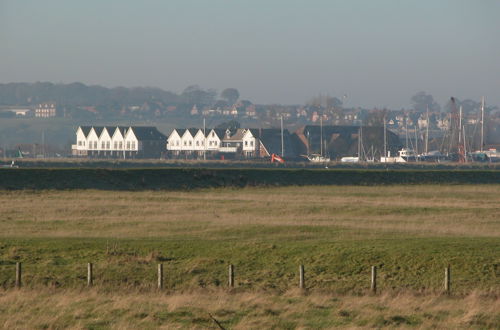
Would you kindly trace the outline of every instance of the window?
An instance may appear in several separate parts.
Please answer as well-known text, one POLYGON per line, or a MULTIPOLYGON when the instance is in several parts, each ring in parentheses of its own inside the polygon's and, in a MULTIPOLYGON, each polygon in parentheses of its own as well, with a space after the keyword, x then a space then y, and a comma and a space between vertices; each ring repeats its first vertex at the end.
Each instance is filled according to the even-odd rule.
POLYGON ((187 142, 185 140, 184 142, 184 146, 187 146, 187 142))
POLYGON ((130 141, 127 141, 126 145, 126 149, 130 149, 130 141))
POLYGON ((253 148, 254 144, 254 141, 250 141, 250 144, 253 148))
POLYGON ((214 131, 213 133, 212 131, 212 137, 216 136, 215 135, 214 131))
POLYGON ((110 149, 110 141, 107 141, 106 144, 106 149, 110 149))
POLYGON ((196 141, 196 146, 199 146, 199 141, 196 141))
POLYGON ((118 142, 116 141, 114 141, 114 149, 117 149, 118 145, 118 142))
POLYGON ((245 141, 245 146, 248 146, 248 141, 245 141))
POLYGON ((132 149, 136 150, 135 149, 135 141, 132 141, 132 149))
POLYGON ((98 147, 98 142, 96 141, 94 141, 94 149, 97 149, 98 147))
POLYGON ((101 144, 101 149, 105 149, 105 143, 103 140, 101 144))
POLYGON ((81 146, 82 145, 82 141, 78 141, 78 146, 81 146))
POLYGON ((189 146, 192 146, 192 141, 189 141, 189 146))
POLYGON ((120 140, 119 145, 119 149, 122 149, 123 148, 123 144, 120 140))
POLYGON ((180 143, 178 139, 176 142, 176 146, 179 146, 180 143))

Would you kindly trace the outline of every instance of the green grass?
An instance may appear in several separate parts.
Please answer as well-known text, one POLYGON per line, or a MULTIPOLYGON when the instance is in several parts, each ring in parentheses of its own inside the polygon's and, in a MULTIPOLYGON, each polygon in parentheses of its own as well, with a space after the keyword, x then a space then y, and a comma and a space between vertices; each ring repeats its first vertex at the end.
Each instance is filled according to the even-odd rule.
POLYGON ((394 186, 324 186, 206 189, 186 191, 157 191, 43 190, 1 191, 0 196, 0 305, 0 327, 9 328, 138 328, 173 327, 196 328, 215 327, 209 313, 229 328, 255 328, 408 327, 492 327, 499 321, 500 267, 500 185, 398 185, 394 186), (444 269, 448 264, 452 268, 452 297, 442 297, 444 269), (23 263, 23 290, 13 290, 16 261, 23 263), (155 292, 157 263, 164 264, 164 294, 155 292), (369 295, 371 265, 378 267, 378 296, 369 295), (298 292, 298 266, 305 265, 307 292, 298 292), (236 288, 227 291, 227 269, 229 264, 235 265, 236 288), (94 262, 94 289, 86 289, 86 265, 94 262))
POLYGON ((379 267, 379 289, 386 290, 441 291, 444 268, 449 263, 452 267, 454 293, 466 294, 476 289, 499 290, 500 257, 498 186, 396 186, 392 187, 311 187, 230 189, 183 192, 120 192, 90 191, 4 192, 1 198, 0 285, 6 288, 13 287, 15 261, 24 263, 24 282, 27 287, 45 285, 77 289, 85 285, 86 262, 95 263, 96 286, 153 288, 157 263, 165 264, 166 286, 173 290, 186 290, 192 288, 226 286, 228 264, 235 264, 237 284, 240 288, 273 290, 280 293, 297 286, 297 265, 305 264, 308 288, 347 293, 362 293, 368 289, 370 266, 379 267))
MULTIPOLYGON (((1 284, 7 288, 13 286, 15 261, 22 261, 24 265, 24 282, 27 287, 37 287, 43 285, 71 288, 83 287, 86 282, 86 261, 95 263, 96 284, 108 287, 130 286, 139 288, 155 286, 156 263, 164 263, 166 278, 166 285, 169 289, 178 290, 211 286, 225 286, 227 282, 227 264, 235 264, 238 287, 246 288, 285 291, 298 285, 297 269, 299 264, 305 264, 308 287, 347 293, 363 293, 369 286, 370 265, 379 266, 379 289, 384 290, 400 290, 404 289, 438 291, 442 288, 443 270, 446 265, 451 264, 453 273, 453 288, 455 293, 467 293, 474 289, 490 290, 498 287, 500 241, 494 238, 425 238, 413 239, 406 237, 386 239, 344 240, 335 241, 335 231, 326 230, 321 234, 331 236, 331 239, 313 239, 309 237, 266 239, 250 239, 252 230, 236 238, 199 239, 86 239, 70 238, 2 239, 0 274, 1 284)), ((272 234, 261 230, 260 235, 272 234)))

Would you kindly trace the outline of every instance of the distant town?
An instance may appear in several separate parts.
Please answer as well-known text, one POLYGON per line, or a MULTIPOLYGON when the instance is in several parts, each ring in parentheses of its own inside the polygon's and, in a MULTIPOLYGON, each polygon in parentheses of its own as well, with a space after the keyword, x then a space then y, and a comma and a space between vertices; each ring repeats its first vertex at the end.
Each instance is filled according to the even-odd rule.
POLYGON ((213 90, 205 90, 197 86, 190 86, 179 94, 152 88, 107 88, 76 83, 64 85, 48 83, 13 83, 0 85, 0 157, 6 158, 21 155, 25 157, 102 157, 210 159, 244 159, 269 157, 273 154, 292 159, 306 158, 315 155, 339 161, 344 157, 357 157, 361 159, 380 159, 391 155, 396 156, 401 149, 411 150, 410 158, 438 150, 441 154, 483 152, 500 148, 500 109, 496 106, 488 105, 487 101, 451 98, 446 105, 440 106, 429 93, 418 92, 411 99, 412 109, 369 109, 348 107, 348 95, 337 96, 319 95, 313 97, 302 105, 263 105, 240 99, 239 90, 229 87, 218 94, 213 90), (146 144, 145 133, 155 137, 155 143, 150 138, 146 144), (128 141, 126 134, 134 135, 137 141, 128 141), (158 150, 153 150, 156 143, 158 150))

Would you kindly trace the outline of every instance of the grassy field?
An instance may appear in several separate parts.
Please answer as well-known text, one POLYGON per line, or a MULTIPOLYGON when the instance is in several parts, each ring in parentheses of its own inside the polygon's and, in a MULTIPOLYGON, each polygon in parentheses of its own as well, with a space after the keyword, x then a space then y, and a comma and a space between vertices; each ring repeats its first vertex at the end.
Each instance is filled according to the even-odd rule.
POLYGON ((207 189, 188 191, 110 191, 88 190, 51 191, 0 191, 0 286, 0 328, 30 328, 185 327, 216 327, 208 312, 228 328, 288 328, 409 326, 436 327, 494 327, 500 325, 500 185, 400 185, 396 186, 323 186, 207 189), (165 270, 165 293, 155 293, 156 266, 163 262, 165 270), (449 264, 452 270, 452 297, 442 296, 444 269, 449 264), (369 295, 371 265, 379 268, 379 295, 369 295), (23 262, 23 290, 14 290, 14 266, 17 261, 23 262), (95 288, 85 289, 87 261, 95 264, 95 288), (297 291, 299 264, 305 265, 307 292, 297 291), (228 264, 235 264, 236 288, 226 290, 228 264))

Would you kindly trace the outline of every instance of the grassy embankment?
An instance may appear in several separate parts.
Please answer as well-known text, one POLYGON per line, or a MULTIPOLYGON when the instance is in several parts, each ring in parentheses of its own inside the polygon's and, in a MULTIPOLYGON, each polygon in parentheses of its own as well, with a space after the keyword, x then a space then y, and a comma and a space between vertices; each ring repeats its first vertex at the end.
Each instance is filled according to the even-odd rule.
POLYGON ((278 168, 272 169, 238 168, 144 168, 123 169, 91 168, 15 168, 13 169, 0 169, 0 189, 33 189, 37 190, 58 189, 92 189, 115 190, 150 190, 159 189, 180 190, 200 188, 262 186, 346 185, 377 185, 400 184, 492 184, 500 182, 500 171, 496 170, 474 169, 437 170, 431 169, 394 169, 288 169, 278 168))
POLYGON ((500 258, 500 185, 473 185, 457 186, 419 185, 382 187, 318 186, 275 188, 211 189, 185 192, 153 191, 136 192, 83 190, 63 191, 2 191, 0 197, 0 283, 6 290, 0 294, 0 326, 9 327, 77 326, 82 327, 177 325, 191 327, 215 326, 209 312, 226 326, 244 327, 312 327, 409 325, 454 327, 471 325, 492 327, 499 322, 500 258), (380 296, 368 297, 370 265, 378 265, 380 296), (12 289, 15 261, 24 262, 24 289, 19 292, 12 289), (156 263, 164 263, 166 295, 154 292, 156 263), (453 297, 441 297, 444 267, 451 264, 453 297), (296 291, 298 264, 305 264, 308 291, 305 296, 296 291), (225 291, 228 263, 235 264, 237 287, 230 293, 225 291), (95 288, 89 291, 84 288, 87 262, 95 263, 95 288), (33 303, 27 304, 34 295, 38 296, 33 303))

